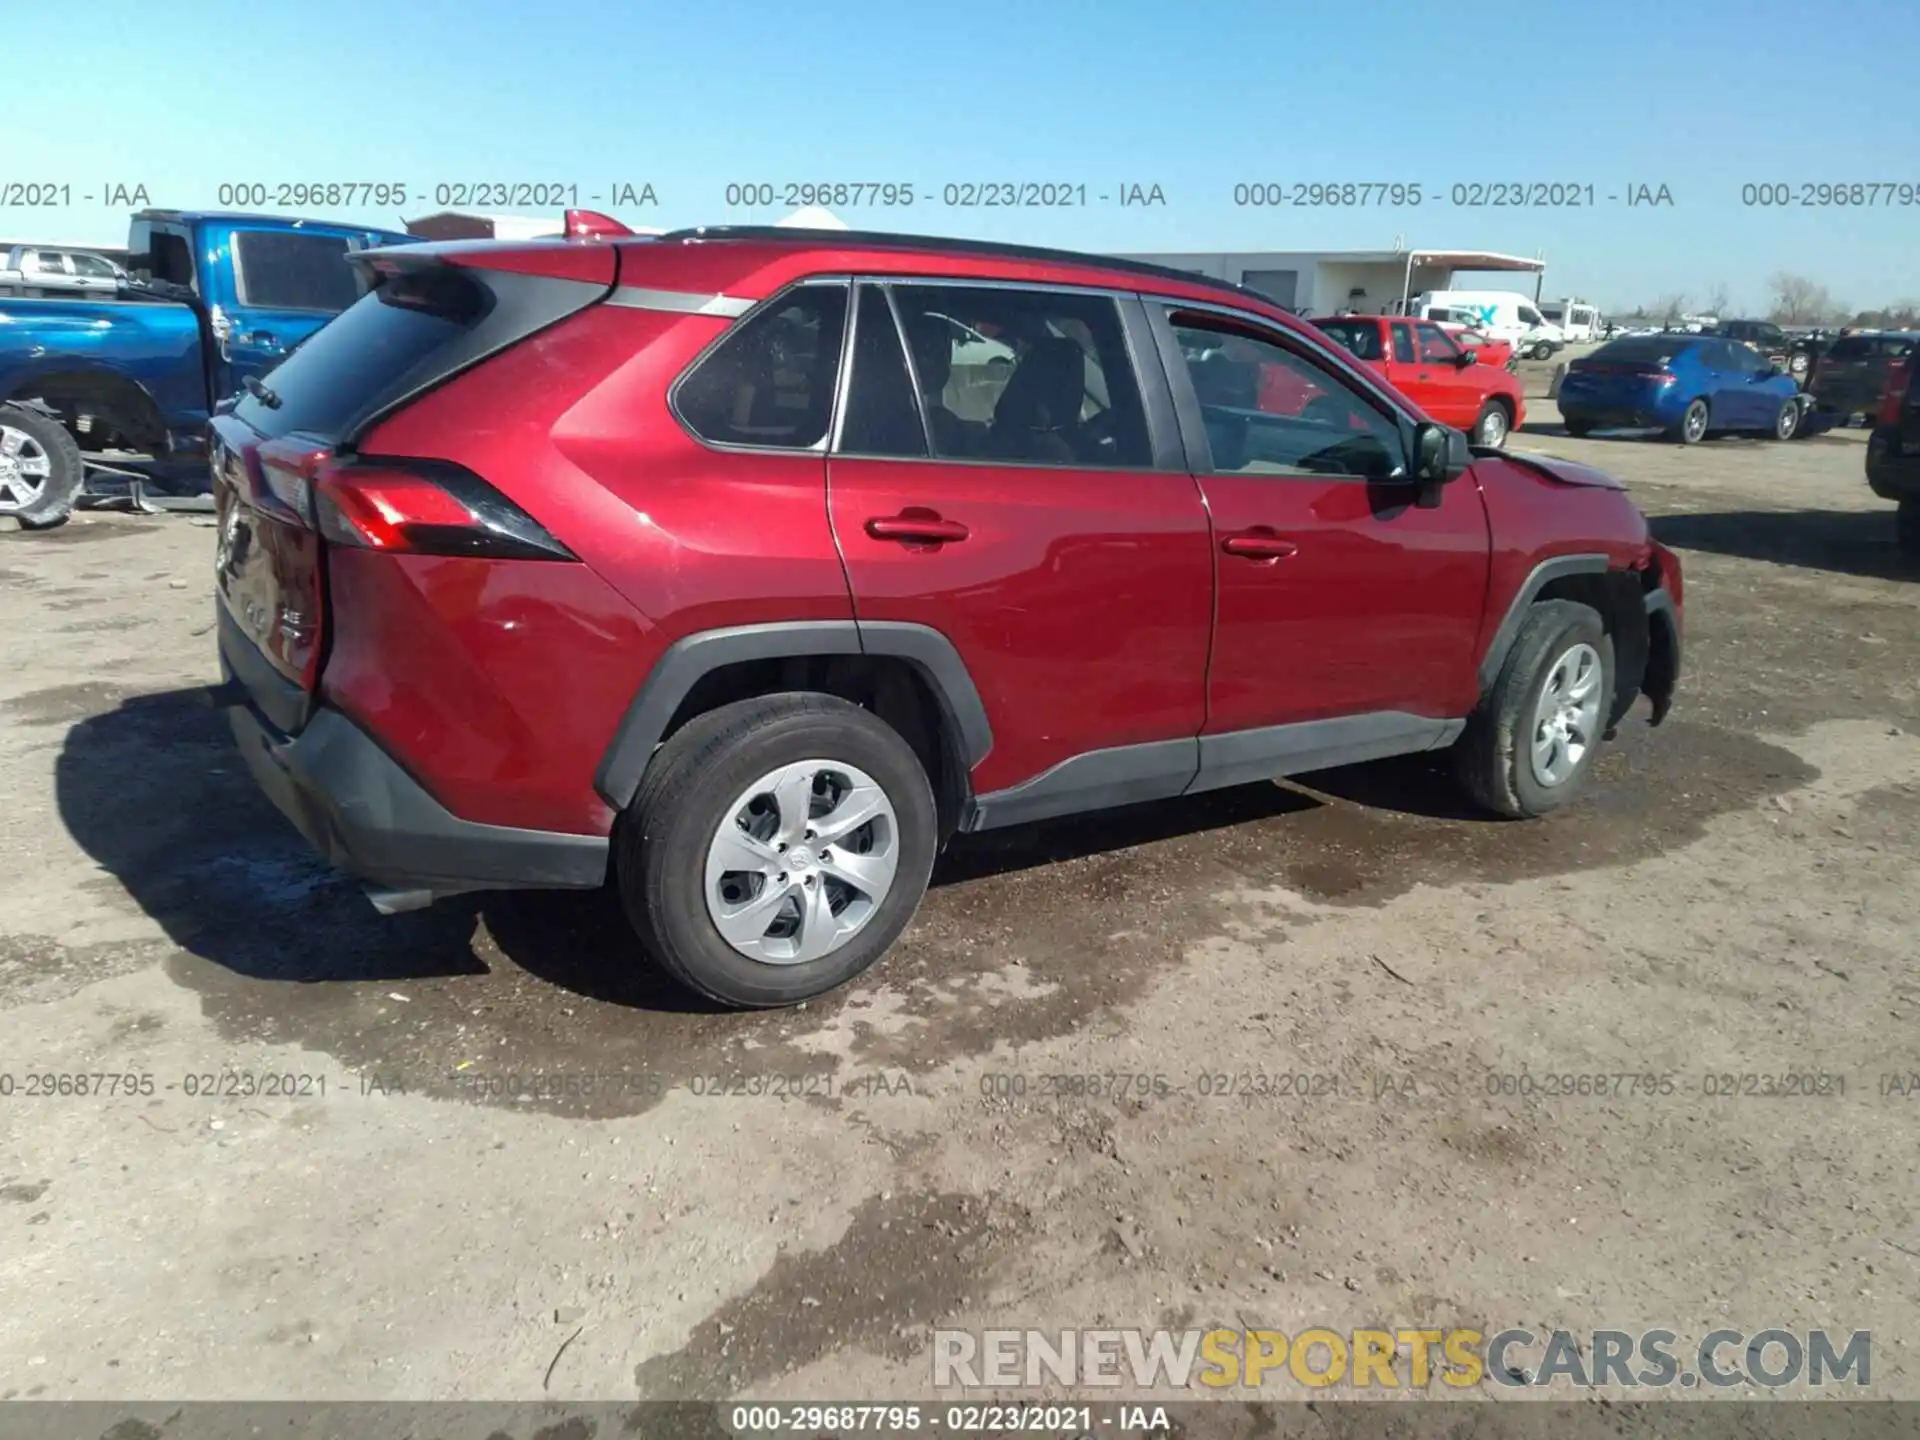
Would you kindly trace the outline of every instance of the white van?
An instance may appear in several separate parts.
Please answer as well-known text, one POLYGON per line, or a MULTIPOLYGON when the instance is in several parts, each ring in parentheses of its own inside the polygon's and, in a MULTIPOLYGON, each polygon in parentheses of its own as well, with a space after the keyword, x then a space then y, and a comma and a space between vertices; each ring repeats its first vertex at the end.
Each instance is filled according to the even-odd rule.
POLYGON ((1539 310, 1547 322, 1559 328, 1567 344, 1584 343, 1599 338, 1605 323, 1596 307, 1569 299, 1540 305, 1539 310))
POLYGON ((1563 331, 1544 316, 1533 300, 1517 292, 1485 291, 1429 291, 1416 296, 1404 307, 1408 312, 1423 316, 1430 307, 1441 307, 1457 312, 1467 311, 1476 317, 1476 328, 1493 337, 1511 342, 1516 354, 1544 360, 1567 343, 1563 331))

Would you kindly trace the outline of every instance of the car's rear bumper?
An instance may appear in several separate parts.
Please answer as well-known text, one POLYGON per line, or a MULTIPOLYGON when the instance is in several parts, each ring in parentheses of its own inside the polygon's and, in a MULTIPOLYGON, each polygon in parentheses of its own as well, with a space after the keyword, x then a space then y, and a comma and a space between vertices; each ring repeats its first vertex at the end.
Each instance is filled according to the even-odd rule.
POLYGON ((501 888, 597 888, 606 878, 609 849, 607 837, 529 830, 472 822, 451 814, 366 732, 336 708, 319 706, 296 735, 288 735, 267 718, 274 703, 262 704, 235 675, 252 669, 229 658, 228 647, 249 645, 231 626, 220 627, 224 684, 216 695, 228 711, 234 736, 248 768, 270 800, 329 862, 366 882, 376 903, 384 909, 406 909, 452 893, 501 888))
POLYGON ((1678 416, 1669 417, 1655 407, 1596 401, 1588 402, 1576 396, 1568 397, 1563 388, 1559 405, 1563 420, 1569 420, 1596 428, 1664 428, 1677 422, 1678 416))

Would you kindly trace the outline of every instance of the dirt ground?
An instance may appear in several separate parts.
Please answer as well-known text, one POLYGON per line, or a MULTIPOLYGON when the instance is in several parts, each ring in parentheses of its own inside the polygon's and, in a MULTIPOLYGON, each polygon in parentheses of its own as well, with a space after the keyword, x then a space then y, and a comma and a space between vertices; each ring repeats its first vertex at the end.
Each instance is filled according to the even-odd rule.
POLYGON ((932 1327, 1368 1326, 1872 1330, 1874 1398, 1920 1398, 1920 1223, 1913 1172, 1920 1100, 1888 1096, 1883 1077, 1920 1071, 1913 872, 1920 849, 1920 588, 1895 561, 1891 512, 1865 491, 1858 433, 1784 445, 1568 439, 1539 401, 1521 445, 1584 458, 1622 475, 1688 566, 1688 675, 1668 726, 1626 725, 1586 803, 1545 823, 1500 824, 1468 815, 1429 766, 1388 763, 968 841, 951 852, 905 941, 863 984, 791 1013, 703 1012, 647 971, 601 897, 489 897, 382 920, 257 795, 217 718, 184 698, 215 675, 206 522, 92 514, 49 534, 0 534, 0 1073, 0 1396, 109 1398, 928 1397, 932 1327), (1676 1076, 1673 1094, 1490 1094, 1521 1072, 1676 1076), (1832 1076, 1845 1088, 1803 1098, 1707 1093, 1715 1076, 1832 1076), (117 1095, 28 1095, 32 1074, 129 1075, 117 1095), (292 1077, 299 1096, 205 1092, 261 1086, 218 1077, 292 1077))

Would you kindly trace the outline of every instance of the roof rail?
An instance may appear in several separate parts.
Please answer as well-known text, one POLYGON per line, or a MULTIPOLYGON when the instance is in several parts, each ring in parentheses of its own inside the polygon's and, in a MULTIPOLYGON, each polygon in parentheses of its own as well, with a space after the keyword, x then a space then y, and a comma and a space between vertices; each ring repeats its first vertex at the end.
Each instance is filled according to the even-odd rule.
POLYGON ((1243 285, 1173 267, 1119 257, 1003 242, 891 232, 808 228, 772 225, 723 225, 682 228, 655 237, 661 241, 716 241, 801 242, 842 247, 945 251, 999 258, 1073 264, 1209 287, 1239 297, 1256 299, 1267 305, 1278 305, 1273 299, 1243 285))

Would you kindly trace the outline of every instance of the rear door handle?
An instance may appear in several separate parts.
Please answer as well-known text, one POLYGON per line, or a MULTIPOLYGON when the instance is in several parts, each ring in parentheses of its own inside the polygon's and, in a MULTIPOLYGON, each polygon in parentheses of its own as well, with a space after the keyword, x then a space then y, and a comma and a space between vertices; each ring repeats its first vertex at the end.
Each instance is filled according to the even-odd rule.
POLYGON ((1240 533, 1226 538, 1222 543, 1222 549, 1229 554, 1257 560, 1276 560, 1294 555, 1297 551, 1297 545, 1267 529, 1261 528, 1240 533))
POLYGON ((902 514, 897 516, 869 518, 865 523, 865 531, 874 539, 927 544, 953 543, 967 539, 971 531, 965 524, 929 515, 902 514))

